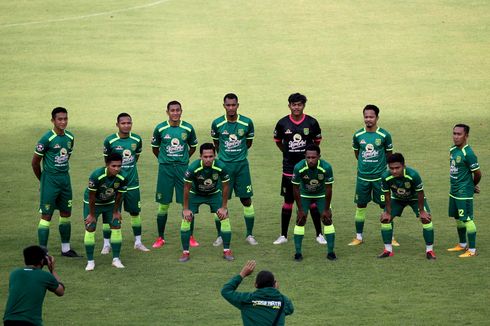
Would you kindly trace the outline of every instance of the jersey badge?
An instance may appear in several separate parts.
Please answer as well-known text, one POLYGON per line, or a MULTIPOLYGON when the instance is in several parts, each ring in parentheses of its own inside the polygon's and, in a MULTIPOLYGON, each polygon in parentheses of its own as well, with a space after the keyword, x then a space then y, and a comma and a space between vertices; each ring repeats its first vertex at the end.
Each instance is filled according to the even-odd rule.
POLYGON ((457 156, 456 159, 456 163, 460 163, 462 159, 461 156, 457 156))
POLYGON ((405 188, 409 189, 410 187, 411 189, 411 185, 410 182, 405 182, 405 188))
POLYGON ((212 179, 216 181, 217 179, 218 181, 218 174, 214 173, 212 175, 212 179))
POLYGON ((131 143, 131 148, 134 152, 136 150, 137 146, 138 145, 134 143, 132 145, 131 143))
POLYGON ((403 195, 401 196, 405 195, 406 191, 404 188, 398 188, 397 190, 397 194, 399 195, 403 195))
POLYGON ((381 139, 377 138, 375 141, 375 145, 378 146, 380 146, 382 141, 381 139))
POLYGON ((95 186, 95 182, 94 181, 90 179, 88 183, 88 187, 91 188, 93 188, 95 186))
POLYGON ((37 144, 37 151, 42 152, 44 149, 44 145, 42 144, 37 144))
POLYGON ((187 133, 182 133, 181 136, 182 140, 184 140, 184 142, 187 138, 187 133))
POLYGON ((319 180, 323 180, 324 178, 324 174, 318 174, 318 178, 319 180))
POLYGON ((120 184, 119 182, 115 182, 114 185, 114 187, 115 189, 119 188, 120 184))
POLYGON ((70 148, 72 148, 72 142, 70 141, 67 142, 67 147, 70 148))
POLYGON ((211 179, 208 179, 204 180, 203 184, 206 186, 208 186, 212 185, 213 181, 211 179))
POLYGON ((244 135, 244 130, 243 129, 239 129, 238 132, 238 134, 240 137, 244 135))
POLYGON ((310 128, 304 128, 303 131, 304 135, 309 135, 310 130, 308 129, 310 128))
POLYGON ((310 185, 314 186, 318 185, 319 181, 315 179, 313 179, 310 181, 310 185))

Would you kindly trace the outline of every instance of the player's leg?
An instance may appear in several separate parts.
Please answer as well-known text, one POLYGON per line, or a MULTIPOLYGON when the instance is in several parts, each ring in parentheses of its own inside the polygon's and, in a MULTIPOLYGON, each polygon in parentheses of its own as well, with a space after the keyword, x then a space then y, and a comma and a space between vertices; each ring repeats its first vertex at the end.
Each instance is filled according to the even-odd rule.
POLYGON ((140 193, 139 188, 135 188, 127 191, 128 192, 124 193, 123 202, 124 210, 130 214, 131 218, 131 225, 135 240, 134 243, 134 248, 141 251, 146 252, 150 251, 142 242, 141 238, 142 232, 142 223, 140 214, 141 210, 141 204, 140 193))
POLYGON ((58 177, 60 186, 60 193, 56 201, 56 205, 60 211, 59 230, 61 241, 61 247, 62 255, 66 257, 81 257, 70 247, 71 231, 71 220, 70 220, 72 208, 72 189, 71 184, 70 177, 71 176, 67 175, 58 177))
MULTIPOLYGON (((426 199, 424 197, 424 210, 430 215, 430 220, 421 220, 423 228, 423 236, 426 246, 426 258, 431 260, 436 258, 433 248, 434 238, 434 232, 430 208, 426 199)), ((418 206, 418 201, 415 200, 410 203, 412 209, 418 218, 420 217, 418 206)))
POLYGON ((42 173, 41 177, 40 188, 40 206, 39 211, 41 215, 38 225, 38 237, 39 245, 47 249, 48 242, 50 230, 50 226, 53 213, 56 206, 56 198, 58 197, 60 190, 58 190, 52 176, 46 173, 42 173))
MULTIPOLYGON (((223 258, 228 261, 234 260, 234 257, 231 248, 232 230, 229 216, 224 219, 220 220, 221 228, 221 234, 223 242, 223 258)), ((216 213, 221 206, 222 208, 222 196, 221 192, 220 192, 208 197, 207 203, 210 207, 211 213, 216 213)))
POLYGON ((253 235, 253 230, 255 218, 255 214, 254 207, 252 203, 253 190, 248 160, 241 161, 243 162, 233 164, 234 174, 234 188, 236 196, 240 198, 243 208, 244 219, 246 227, 246 240, 249 244, 253 245, 257 245, 258 243, 253 235))
MULTIPOLYGON (((383 211, 385 206, 385 195, 381 189, 381 181, 375 181, 371 182, 373 202, 377 204, 378 204, 381 209, 381 211, 383 211)), ((392 219, 392 232, 393 236, 392 241, 392 246, 397 247, 401 246, 400 245, 395 239, 394 234, 394 219, 392 219)))
POLYGON ((316 241, 320 244, 326 244, 326 242, 322 232, 321 221, 321 210, 317 208, 317 204, 316 203, 312 203, 309 209, 311 216, 312 221, 314 225, 316 241))
POLYGON ((448 249, 447 250, 451 252, 464 251, 467 249, 466 226, 463 220, 460 220, 460 213, 464 218, 465 214, 463 206, 463 211, 459 211, 458 206, 458 200, 452 197, 449 197, 449 201, 448 214, 449 217, 453 217, 455 219, 459 242, 456 246, 448 249))
POLYGON ((362 180, 357 176, 356 181, 355 197, 354 201, 356 204, 355 221, 356 237, 348 245, 353 246, 359 245, 363 243, 363 233, 364 225, 366 217, 367 204, 371 201, 371 183, 368 181, 362 180))
POLYGON ((120 256, 122 244, 122 236, 121 223, 119 220, 113 219, 113 209, 114 209, 113 205, 105 205, 108 207, 104 207, 104 211, 102 213, 105 220, 109 219, 110 222, 111 234, 110 242, 112 251, 113 258, 112 262, 112 266, 118 268, 123 268, 125 267, 120 260, 120 256))
POLYGON ((294 259, 297 261, 301 261, 303 257, 302 256, 302 242, 304 237, 306 220, 307 220, 307 215, 310 205, 313 202, 309 199, 305 198, 301 198, 303 208, 304 218, 297 217, 296 222, 293 233, 294 234, 295 254, 294 259))
MULTIPOLYGON (((327 259, 331 260, 335 260, 337 259, 336 255, 334 251, 335 245, 335 228, 333 224, 333 216, 331 219, 327 219, 323 218, 322 222, 324 226, 323 231, 324 234, 321 236, 326 239, 327 249, 327 259)), ((315 200, 316 202, 316 206, 319 212, 323 213, 325 209, 325 198, 320 198, 315 200)), ((331 206, 329 209, 331 210, 331 206)))
MULTIPOLYGON (((190 247, 191 227, 191 221, 185 220, 182 215, 181 229, 180 230, 182 249, 183 251, 181 256, 179 259, 180 262, 187 262, 190 258, 190 250, 189 252, 190 247)), ((192 220, 194 220, 199 212, 199 206, 205 201, 204 197, 191 193, 189 195, 189 209, 193 213, 192 220)))
MULTIPOLYGON (((111 239, 112 231, 110 225, 112 217, 112 215, 104 214, 102 214, 102 219, 103 239, 103 244, 101 252, 102 255, 106 255, 110 253, 112 249, 111 248, 111 239)), ((102 208, 98 209, 101 210, 102 208)), ((98 207, 97 205, 96 208, 98 207)))
POLYGON ((465 227, 468 241, 468 247, 467 251, 459 256, 461 258, 466 258, 476 256, 476 239, 477 229, 473 219, 473 199, 467 199, 465 200, 457 200, 458 210, 460 216, 459 220, 463 222, 465 227))
POLYGON ((291 181, 291 177, 283 175, 281 183, 281 194, 284 198, 284 201, 281 212, 281 233, 279 237, 272 244, 282 244, 287 242, 287 235, 290 221, 292 214, 292 212, 294 201, 293 189, 291 181))
POLYGON ((392 243, 393 235, 393 219, 397 216, 401 216, 404 208, 407 204, 406 202, 400 201, 396 199, 391 199, 391 219, 388 221, 381 221, 381 232, 382 240, 384 245, 384 249, 382 253, 377 258, 385 258, 393 256, 393 247, 392 243))
MULTIPOLYGON (((94 270, 95 266, 94 256, 96 227, 97 222, 100 212, 96 207, 95 216, 95 221, 89 224, 84 223, 85 227, 84 243, 87 260, 87 264, 85 270, 90 271, 94 270)), ((85 202, 83 205, 83 217, 85 222, 89 213, 89 205, 85 202)))
POLYGON ((168 216, 168 211, 170 203, 172 202, 173 196, 174 185, 175 179, 171 170, 173 170, 173 166, 165 164, 159 164, 159 168, 158 173, 156 195, 155 200, 158 204, 157 219, 157 230, 158 236, 156 240, 152 246, 154 248, 158 248, 162 247, 165 243, 164 236, 165 228, 168 216))

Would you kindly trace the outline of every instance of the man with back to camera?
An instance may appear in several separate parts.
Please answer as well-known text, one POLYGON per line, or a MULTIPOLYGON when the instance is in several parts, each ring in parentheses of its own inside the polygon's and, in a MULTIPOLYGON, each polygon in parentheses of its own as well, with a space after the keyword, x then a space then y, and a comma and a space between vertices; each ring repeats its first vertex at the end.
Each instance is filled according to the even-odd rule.
POLYGON ((23 250, 25 264, 25 268, 18 268, 11 272, 9 282, 9 294, 3 319, 6 326, 13 325, 42 325, 42 306, 47 289, 59 296, 63 296, 66 288, 55 270, 55 261, 53 257, 48 255, 43 247, 37 246, 30 246, 23 250), (48 266, 49 272, 42 271, 43 266, 48 266))

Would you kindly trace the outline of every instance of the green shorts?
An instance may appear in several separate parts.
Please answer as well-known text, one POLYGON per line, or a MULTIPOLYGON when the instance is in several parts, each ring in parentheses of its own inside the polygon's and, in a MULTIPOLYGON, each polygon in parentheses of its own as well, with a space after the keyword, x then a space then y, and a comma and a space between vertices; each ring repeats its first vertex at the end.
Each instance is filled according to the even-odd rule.
POLYGON ((173 198, 174 189, 175 187, 176 198, 176 202, 182 204, 183 202, 183 188, 184 182, 183 180, 187 165, 183 164, 159 164, 158 176, 155 201, 162 204, 168 204, 172 202, 173 198))
POLYGON ((464 222, 465 221, 473 220, 473 199, 457 199, 450 196, 449 199, 449 203, 448 214, 449 216, 464 222))
POLYGON ((324 210, 325 210, 325 197, 315 198, 309 198, 301 197, 301 201, 304 213, 307 214, 310 209, 310 206, 315 203, 321 215, 324 210))
MULTIPOLYGON (((391 217, 393 218, 397 216, 401 216, 404 209, 408 204, 412 209, 414 213, 419 218, 418 200, 414 200, 406 201, 391 198, 391 217)), ((424 208, 426 212, 430 214, 431 213, 430 208, 426 199, 425 197, 424 199, 424 208)))
POLYGON ((204 204, 209 205, 211 213, 215 213, 222 205, 222 191, 217 191, 219 192, 209 195, 199 195, 192 193, 189 194, 189 210, 191 210, 193 214, 199 214, 199 205, 204 204))
POLYGON ((231 199, 233 192, 235 192, 235 196, 241 198, 250 198, 253 196, 253 192, 250 172, 248 160, 244 160, 239 162, 222 162, 225 166, 226 170, 230 176, 229 187, 229 191, 228 198, 231 199))
MULTIPOLYGON (((120 226, 120 225, 119 221, 115 220, 113 222, 113 216, 114 204, 108 204, 106 205, 96 205, 95 210, 95 217, 96 221, 86 226, 87 229, 91 227, 95 230, 99 215, 103 214, 102 215, 102 219, 104 224, 109 224, 112 226, 120 226)), ((88 203, 84 202, 83 208, 83 212, 84 220, 85 221, 90 212, 88 203)))
POLYGON ((361 205, 367 205, 371 200, 383 208, 385 203, 384 195, 381 189, 381 179, 370 181, 357 177, 356 185, 355 198, 354 202, 361 205))
POLYGON ((141 210, 141 207, 140 192, 139 188, 134 188, 136 189, 127 190, 127 192, 123 193, 123 201, 124 211, 125 211, 131 214, 139 214, 141 210))
POLYGON ((67 212, 71 213, 72 207, 72 193, 71 182, 69 174, 51 174, 43 172, 41 176, 40 189, 40 207, 39 212, 43 215, 52 215, 55 209, 57 209, 61 212, 67 212))

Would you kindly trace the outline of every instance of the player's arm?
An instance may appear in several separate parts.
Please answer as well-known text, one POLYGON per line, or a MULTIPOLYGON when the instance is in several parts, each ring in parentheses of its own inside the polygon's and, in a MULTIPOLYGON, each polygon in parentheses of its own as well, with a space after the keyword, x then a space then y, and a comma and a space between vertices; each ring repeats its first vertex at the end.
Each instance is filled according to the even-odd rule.
POLYGON ((473 176, 474 190, 475 193, 480 193, 480 190, 478 185, 480 181, 482 176, 481 171, 479 168, 478 170, 472 171, 473 176))
POLYGON ((160 150, 160 148, 158 147, 152 147, 152 151, 155 157, 158 158, 160 150))
POLYGON ((117 220, 121 221, 122 217, 121 213, 119 209, 121 205, 123 196, 123 192, 119 191, 117 191, 113 211, 113 220, 117 220))
POLYGON ((302 206, 300 192, 300 185, 296 183, 293 183, 293 194, 297 207, 297 209, 298 219, 302 219, 306 217, 302 206))
POLYGON ((281 152, 284 152, 283 139, 283 129, 279 121, 276 125, 276 126, 273 133, 273 139, 277 146, 281 152))
POLYGON ((138 161, 140 157, 141 151, 142 153, 142 149, 143 143, 142 145, 142 141, 140 138, 140 141, 138 143, 137 148, 135 152, 135 162, 139 162, 138 161))
POLYGON ((284 147, 282 141, 277 141, 275 142, 277 147, 278 147, 281 152, 284 152, 284 147))
POLYGON ((429 213, 426 211, 425 210, 424 202, 425 194, 423 190, 421 190, 417 192, 417 194, 418 208, 421 221, 425 224, 425 223, 429 223, 431 218, 429 213))
POLYGON ((229 178, 228 180, 222 181, 222 207, 218 210, 217 214, 220 220, 226 219, 228 216, 228 212, 227 205, 229 189, 229 178))
POLYGON ((356 160, 358 160, 359 154, 359 150, 355 149, 354 150, 354 155, 356 160))
POLYGON ((323 213, 322 211, 322 217, 327 221, 325 222, 331 223, 332 215, 332 213, 330 209, 333 191, 333 189, 332 184, 326 184, 325 187, 325 209, 323 213))
POLYGON ((41 178, 42 171, 41 168, 41 162, 43 157, 35 153, 33 156, 31 164, 33 172, 38 179, 39 181, 41 178))
POLYGON ((248 149, 251 148, 251 147, 253 143, 253 139, 247 139, 246 141, 246 145, 248 149))
POLYGON ((391 220, 391 200, 390 191, 388 187, 388 190, 386 190, 382 189, 383 193, 385 197, 385 209, 381 215, 381 219, 380 219, 382 223, 385 222, 390 222, 391 220))
POLYGON ((183 218, 188 221, 192 221, 192 213, 189 209, 189 194, 191 189, 192 183, 191 181, 185 180, 184 179, 183 199, 183 218))
POLYGON ((194 154, 196 150, 196 146, 192 147, 191 145, 189 148, 189 157, 190 157, 194 154))
POLYGON ((57 281, 59 286, 55 289, 50 291, 54 292, 57 296, 63 296, 65 291, 65 287, 63 283, 61 281, 59 276, 55 270, 55 261, 54 257, 50 256, 46 256, 48 268, 50 272, 57 281))
POLYGON ((215 147, 216 153, 219 153, 219 139, 213 139, 213 143, 215 147))
POLYGON ((96 194, 96 190, 92 189, 89 188, 89 213, 85 221, 85 224, 88 225, 93 224, 91 223, 95 222, 95 210, 96 194))

